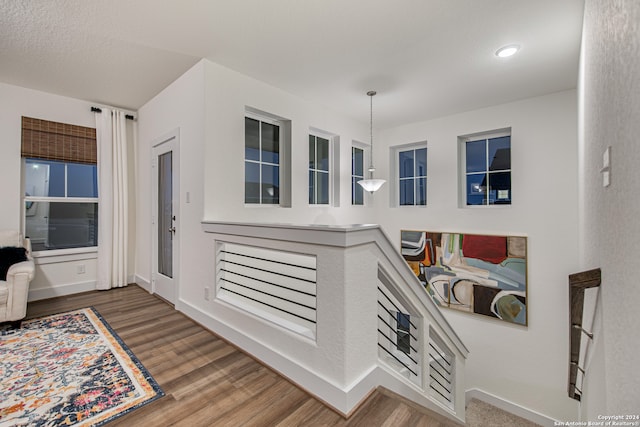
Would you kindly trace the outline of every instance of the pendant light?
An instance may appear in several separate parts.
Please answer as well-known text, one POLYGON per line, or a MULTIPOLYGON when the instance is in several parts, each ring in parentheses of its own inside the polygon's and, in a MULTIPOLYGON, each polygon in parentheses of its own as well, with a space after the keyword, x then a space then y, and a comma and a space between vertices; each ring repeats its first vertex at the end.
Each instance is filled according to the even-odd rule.
POLYGON ((370 165, 368 169, 369 174, 369 178, 358 181, 358 184, 362 186, 364 190, 368 191, 372 194, 379 189, 386 181, 382 179, 374 179, 373 174, 375 170, 373 163, 373 112, 372 114, 373 106, 373 96, 375 96, 377 92, 375 91, 370 91, 366 93, 370 98, 370 165))

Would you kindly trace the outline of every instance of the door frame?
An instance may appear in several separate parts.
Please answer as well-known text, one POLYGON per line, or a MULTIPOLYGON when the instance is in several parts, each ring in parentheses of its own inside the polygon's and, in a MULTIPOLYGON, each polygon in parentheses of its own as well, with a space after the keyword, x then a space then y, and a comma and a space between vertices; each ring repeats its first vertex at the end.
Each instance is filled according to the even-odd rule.
POLYGON ((181 231, 180 221, 181 217, 180 212, 180 138, 179 127, 152 142, 151 147, 151 222, 151 293, 156 294, 175 305, 179 294, 181 231), (158 287, 156 281, 158 277, 158 223, 157 219, 158 191, 158 179, 157 162, 159 154, 164 151, 172 151, 172 180, 173 184, 172 205, 173 214, 176 218, 174 223, 175 231, 173 237, 172 271, 173 291, 172 295, 164 295, 158 292, 158 287))

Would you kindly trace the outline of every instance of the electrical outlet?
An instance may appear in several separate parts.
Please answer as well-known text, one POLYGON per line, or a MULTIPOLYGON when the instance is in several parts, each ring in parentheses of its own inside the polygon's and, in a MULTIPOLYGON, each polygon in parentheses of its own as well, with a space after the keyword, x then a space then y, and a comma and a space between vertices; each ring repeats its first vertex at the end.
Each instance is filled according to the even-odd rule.
POLYGON ((205 287, 204 290, 204 299, 207 301, 209 301, 210 297, 210 289, 209 287, 205 287))
POLYGON ((77 265, 77 274, 84 274, 86 272, 86 268, 84 264, 79 264, 81 265, 77 265))

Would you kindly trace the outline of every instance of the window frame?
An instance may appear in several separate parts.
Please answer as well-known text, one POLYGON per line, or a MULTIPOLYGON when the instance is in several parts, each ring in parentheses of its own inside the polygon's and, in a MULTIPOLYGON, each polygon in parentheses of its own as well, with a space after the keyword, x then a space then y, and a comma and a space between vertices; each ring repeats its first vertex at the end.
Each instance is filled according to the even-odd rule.
POLYGON ((364 188, 358 184, 358 181, 366 179, 366 149, 363 145, 357 144, 352 144, 351 149, 351 206, 365 206, 365 196, 364 188), (358 150, 362 152, 362 175, 357 175, 355 172, 355 150, 358 150), (357 203, 356 196, 356 191, 360 191, 362 195, 360 199, 362 203, 357 203))
POLYGON ((395 314, 396 346, 396 350, 407 355, 407 356, 411 356, 411 316, 409 313, 405 313, 398 311, 392 312, 395 314), (400 322, 400 318, 406 319, 407 326, 405 328, 404 322, 400 322))
POLYGON ((244 141, 245 153, 243 157, 244 182, 245 186, 244 197, 244 203, 245 207, 278 207, 283 205, 282 191, 284 174, 283 165, 283 150, 285 147, 285 135, 286 129, 284 121, 270 116, 247 110, 246 109, 243 120, 245 124, 247 118, 257 120, 259 124, 260 156, 262 156, 262 123, 270 124, 278 127, 278 163, 264 162, 261 157, 258 161, 246 158, 246 130, 244 133, 244 141), (278 174, 279 186, 278 201, 275 203, 266 203, 263 201, 262 188, 262 169, 263 165, 278 167, 278 174), (259 164, 259 179, 260 199, 259 203, 247 202, 246 185, 246 167, 247 163, 259 164))
POLYGON ((464 208, 476 209, 491 208, 502 208, 512 206, 513 202, 513 166, 511 153, 512 145, 512 133, 511 128, 504 128, 495 130, 470 134, 458 137, 459 169, 459 207, 464 208), (510 181, 508 202, 502 203, 491 203, 491 199, 487 194, 483 204, 468 204, 468 199, 467 176, 485 173, 489 178, 490 185, 490 174, 509 172, 510 181), (509 137, 509 169, 490 170, 489 147, 489 140, 504 137, 509 137), (467 172, 467 143, 472 142, 481 141, 485 140, 485 167, 483 171, 467 172))
POLYGON ((395 184, 394 189, 395 193, 394 198, 394 205, 398 207, 423 208, 428 206, 428 163, 429 159, 428 152, 428 145, 427 141, 423 141, 404 145, 392 147, 393 151, 393 160, 395 184), (401 177, 400 162, 400 157, 401 153, 409 152, 412 151, 414 155, 414 176, 410 177, 401 177), (414 184, 413 204, 402 204, 400 186, 403 181, 407 181, 412 180, 414 184), (426 166, 425 175, 417 175, 416 170, 416 160, 415 152, 422 149, 426 150, 426 166), (425 179, 424 194, 424 204, 420 204, 416 203, 417 199, 418 189, 417 183, 419 179, 425 179))
MULTIPOLYGON (((308 181, 309 190, 311 190, 310 174, 313 173, 315 178, 313 183, 314 185, 314 202, 308 198, 308 202, 309 206, 316 206, 325 207, 333 205, 334 195, 334 136, 330 134, 313 129, 309 129, 308 138, 314 137, 314 155, 315 153, 314 164, 318 165, 317 158, 318 138, 322 139, 327 141, 327 150, 328 148, 327 158, 328 166, 326 171, 318 168, 313 168, 309 165, 308 170, 308 181), (325 174, 327 175, 327 185, 328 197, 326 203, 318 203, 318 190, 317 181, 318 173, 325 174)), ((308 157, 309 163, 311 163, 310 153, 308 153, 308 157)))
MULTIPOLYGON (((21 179, 22 197, 23 201, 22 206, 22 232, 24 236, 29 237, 27 230, 28 203, 57 203, 61 204, 80 203, 90 203, 99 206, 99 194, 94 197, 77 197, 68 195, 68 164, 83 165, 90 165, 87 163, 46 159, 30 157, 21 157, 21 179), (35 196, 27 195, 26 186, 27 160, 58 163, 64 165, 64 196, 35 196)), ((32 251, 33 258, 63 255, 76 254, 88 252, 97 252, 99 235, 96 241, 96 245, 46 249, 32 251)), ((89 164, 96 167, 96 185, 97 183, 97 164, 89 164)), ((96 194, 99 190, 96 186, 96 194)), ((96 224, 96 235, 97 233, 97 222, 96 224)))
MULTIPOLYGON (((399 361, 407 365, 414 365, 417 370, 417 375, 408 378, 415 383, 419 382, 422 375, 422 368, 420 363, 415 364, 414 358, 418 357, 418 351, 413 352, 411 343, 412 329, 411 321, 420 322, 420 318, 408 312, 400 311, 397 308, 405 311, 405 306, 401 306, 384 313, 385 320, 391 332, 395 339, 390 336, 391 340, 389 340, 387 350, 399 361), (405 316, 409 324, 408 329, 400 328, 398 320, 400 316, 405 316), (407 339, 407 347, 402 344, 400 335, 407 339)), ((415 338, 416 349, 420 345, 419 336, 415 338)), ((417 330, 413 328, 413 333, 417 330)))

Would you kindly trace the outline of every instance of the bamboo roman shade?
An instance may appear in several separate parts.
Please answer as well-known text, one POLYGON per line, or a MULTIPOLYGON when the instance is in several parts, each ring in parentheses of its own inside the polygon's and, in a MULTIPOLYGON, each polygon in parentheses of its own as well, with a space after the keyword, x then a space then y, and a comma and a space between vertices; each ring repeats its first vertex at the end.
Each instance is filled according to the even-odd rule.
POLYGON ((89 164, 97 164, 96 129, 87 127, 55 122, 22 116, 22 136, 21 153, 22 157, 62 161, 89 164))

